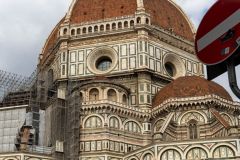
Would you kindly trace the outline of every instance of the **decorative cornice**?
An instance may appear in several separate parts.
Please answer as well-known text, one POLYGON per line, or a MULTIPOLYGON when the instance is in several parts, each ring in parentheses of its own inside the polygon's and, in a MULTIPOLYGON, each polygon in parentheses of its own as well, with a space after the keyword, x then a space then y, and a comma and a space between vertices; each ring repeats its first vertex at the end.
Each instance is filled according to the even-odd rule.
POLYGON ((112 112, 117 112, 118 114, 125 115, 130 115, 134 117, 146 119, 149 119, 151 117, 150 113, 143 112, 141 109, 134 107, 133 107, 119 103, 107 100, 99 100, 101 101, 89 102, 84 102, 82 105, 81 109, 84 113, 85 112, 96 110, 108 110, 112 112))
POLYGON ((156 107, 151 110, 147 111, 144 110, 139 108, 133 107, 119 103, 106 100, 104 100, 93 102, 85 102, 83 103, 81 108, 84 112, 96 110, 102 110, 106 109, 113 112, 117 112, 119 114, 126 115, 130 115, 134 117, 148 119, 156 118, 159 115, 164 113, 168 113, 179 108, 180 107, 187 106, 185 107, 191 106, 204 105, 209 106, 209 104, 211 104, 213 108, 214 107, 218 106, 223 107, 228 110, 236 111, 240 112, 240 103, 238 102, 234 102, 226 100, 218 96, 214 95, 208 95, 200 97, 179 98, 175 98, 169 99, 163 102, 163 103, 156 107))
POLYGON ((173 109, 177 109, 178 107, 187 106, 206 105, 212 104, 214 106, 212 107, 219 106, 226 108, 224 109, 238 111, 240 112, 240 104, 239 102, 235 102, 224 99, 216 95, 207 95, 205 96, 196 97, 180 98, 172 98, 168 99, 162 103, 158 106, 152 109, 152 116, 154 117, 160 113, 163 112, 167 111, 171 111, 173 109))

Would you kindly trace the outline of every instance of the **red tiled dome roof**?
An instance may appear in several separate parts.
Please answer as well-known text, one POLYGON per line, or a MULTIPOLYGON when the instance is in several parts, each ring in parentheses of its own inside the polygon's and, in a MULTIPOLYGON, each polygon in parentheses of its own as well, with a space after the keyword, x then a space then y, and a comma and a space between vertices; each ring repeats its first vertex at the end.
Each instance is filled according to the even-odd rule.
MULTIPOLYGON (((137 10, 137 0, 95 0, 91 1, 87 0, 77 0, 73 8, 70 19, 70 24, 75 24, 85 22, 101 20, 102 19, 118 17, 130 15, 134 15, 137 10)), ((153 25, 158 26, 165 29, 172 29, 174 33, 185 38, 190 41, 194 41, 194 34, 192 30, 192 27, 189 21, 180 8, 170 0, 143 0, 144 7, 146 12, 150 14, 151 20, 153 25)))
POLYGON ((166 100, 172 98, 176 98, 195 97, 209 95, 216 95, 225 99, 232 101, 231 97, 228 93, 223 87, 216 83, 197 76, 187 76, 185 77, 181 77, 175 80, 160 90, 155 96, 153 100, 153 107, 155 107, 159 105, 165 101, 166 100))
POLYGON ((133 15, 137 9, 137 0, 77 0, 71 14, 70 23, 75 24, 84 22, 95 21, 108 18, 120 17, 122 16, 133 15))
MULTIPOLYGON (((77 24, 86 22, 90 22, 104 19, 108 18, 112 18, 126 16, 135 14, 137 10, 137 0, 80 0, 76 0, 76 1, 71 9, 68 14, 70 16, 69 21, 70 19, 70 24, 77 24)), ((143 5, 146 13, 150 14, 151 20, 152 25, 157 26, 164 29, 169 30, 171 29, 175 34, 185 38, 190 41, 194 41, 194 35, 193 30, 191 24, 188 19, 179 7, 170 0, 143 0, 143 5)), ((65 19, 64 17, 60 22, 54 29, 47 40, 42 53, 43 58, 41 62, 45 61, 49 55, 50 52, 57 40, 58 33, 60 25, 62 24, 65 19)))
POLYGON ((64 19, 63 17, 59 23, 58 23, 49 36, 43 48, 41 61, 39 62, 41 63, 45 62, 46 59, 50 56, 52 51, 54 47, 56 42, 57 42, 58 36, 59 28, 61 24, 64 20, 64 19))
POLYGON ((183 37, 190 41, 194 41, 194 35, 190 21, 188 20, 186 16, 180 8, 170 0, 144 0, 144 5, 146 12, 150 14, 151 18, 151 22, 153 25, 158 26, 165 29, 172 29, 174 33, 183 37))

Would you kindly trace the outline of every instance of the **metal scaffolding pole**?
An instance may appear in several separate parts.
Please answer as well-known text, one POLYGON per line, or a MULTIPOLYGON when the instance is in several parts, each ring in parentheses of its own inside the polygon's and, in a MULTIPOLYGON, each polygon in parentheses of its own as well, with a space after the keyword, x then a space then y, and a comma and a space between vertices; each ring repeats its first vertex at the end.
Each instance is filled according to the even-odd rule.
POLYGON ((30 77, 28 77, 21 75, 5 71, 1 70, 0 71, 0 103, 8 93, 12 92, 23 91, 29 91, 31 87, 34 83, 36 79, 36 70, 32 73, 30 77))

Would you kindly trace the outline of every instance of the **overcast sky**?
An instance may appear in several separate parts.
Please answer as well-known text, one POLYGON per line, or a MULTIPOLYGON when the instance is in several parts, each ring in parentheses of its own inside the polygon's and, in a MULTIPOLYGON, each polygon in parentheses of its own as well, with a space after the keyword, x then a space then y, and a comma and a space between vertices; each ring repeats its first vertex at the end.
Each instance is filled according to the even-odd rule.
MULTIPOLYGON (((58 22, 66 13, 71 2, 71 0, 0 0, 0 66, 0 70, 3 70, 20 74, 28 76, 33 72, 36 67, 37 61, 38 56, 49 34, 54 27, 58 22)), ((196 28, 197 28, 203 16, 208 9, 216 0, 175 0, 183 9, 187 14, 190 18, 196 28)), ((222 85, 229 91, 227 75, 224 75, 219 77, 215 80, 222 85)), ((238 81, 240 81, 240 71, 238 74, 238 81)), ((237 68, 240 70, 240 67, 237 68)))

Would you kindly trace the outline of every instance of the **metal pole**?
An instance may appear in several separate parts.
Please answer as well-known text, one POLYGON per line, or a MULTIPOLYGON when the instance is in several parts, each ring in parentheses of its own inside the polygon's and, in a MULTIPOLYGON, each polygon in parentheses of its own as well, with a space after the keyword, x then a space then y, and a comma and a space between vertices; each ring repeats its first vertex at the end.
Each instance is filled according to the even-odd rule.
POLYGON ((240 99, 240 90, 238 86, 236 76, 236 72, 234 62, 235 56, 232 56, 227 62, 227 66, 228 74, 229 84, 231 89, 236 96, 240 99))

